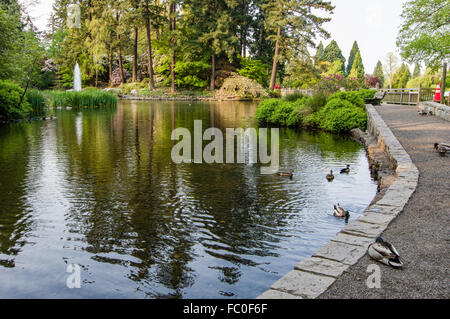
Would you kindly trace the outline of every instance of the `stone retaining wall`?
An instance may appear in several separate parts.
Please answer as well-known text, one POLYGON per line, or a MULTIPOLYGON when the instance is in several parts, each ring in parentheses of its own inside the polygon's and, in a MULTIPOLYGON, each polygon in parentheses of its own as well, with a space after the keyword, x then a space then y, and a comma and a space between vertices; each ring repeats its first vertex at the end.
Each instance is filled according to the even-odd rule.
POLYGON ((358 262, 366 253, 368 247, 377 237, 381 235, 391 222, 402 212, 404 207, 418 186, 419 171, 394 135, 372 105, 367 105, 368 121, 368 132, 378 140, 378 144, 386 151, 396 168, 396 180, 389 188, 381 199, 374 204, 370 205, 358 219, 347 226, 339 233, 325 246, 319 249, 312 257, 301 262, 295 266, 294 270, 290 272, 271 286, 269 290, 258 297, 258 299, 312 299, 316 298, 326 291, 347 269, 358 262))
POLYGON ((445 120, 450 121, 450 107, 439 103, 433 102, 422 102, 418 105, 420 109, 426 111, 427 113, 431 111, 432 111, 434 115, 442 118, 445 120))

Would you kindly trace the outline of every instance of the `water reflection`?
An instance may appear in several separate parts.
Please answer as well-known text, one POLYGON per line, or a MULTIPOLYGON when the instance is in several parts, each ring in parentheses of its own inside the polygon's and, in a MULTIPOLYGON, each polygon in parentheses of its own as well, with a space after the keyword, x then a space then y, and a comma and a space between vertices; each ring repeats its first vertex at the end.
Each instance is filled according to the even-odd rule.
POLYGON ((6 126, 0 129, 0 198, 2 202, 0 213, 0 297, 117 298, 253 298, 268 288, 274 281, 287 272, 302 258, 308 257, 346 225, 332 216, 332 205, 338 201, 352 211, 355 219, 370 202, 376 191, 376 184, 370 180, 367 159, 361 146, 343 137, 322 133, 311 133, 286 129, 281 130, 280 158, 283 167, 295 169, 296 174, 293 180, 261 175, 258 165, 224 165, 191 164, 175 165, 171 160, 171 133, 174 128, 185 127, 193 131, 194 120, 203 120, 203 128, 216 127, 221 129, 254 127, 255 104, 246 103, 157 103, 130 101, 121 103, 116 110, 84 111, 80 113, 60 112, 56 121, 6 126), (82 266, 82 289, 70 290, 65 287, 66 265, 73 263, 82 266), (337 178, 334 183, 328 183, 325 178, 330 169, 336 170, 351 163, 353 170, 350 175, 337 178))

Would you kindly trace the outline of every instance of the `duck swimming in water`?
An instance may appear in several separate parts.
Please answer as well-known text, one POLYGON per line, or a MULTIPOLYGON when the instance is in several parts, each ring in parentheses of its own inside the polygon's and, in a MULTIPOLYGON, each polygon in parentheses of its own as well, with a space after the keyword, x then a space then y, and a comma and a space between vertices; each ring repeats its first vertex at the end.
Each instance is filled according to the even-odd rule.
POLYGON ((342 174, 346 174, 350 173, 350 165, 347 165, 347 167, 343 169, 342 169, 340 173, 342 174))
POLYGON ((375 243, 371 244, 368 249, 369 256, 373 259, 384 264, 395 268, 399 268, 403 267, 403 263, 400 259, 400 255, 399 254, 393 245, 389 243, 384 241, 381 237, 378 237, 375 243))
POLYGON ((330 174, 329 173, 326 177, 327 180, 331 182, 332 181, 336 178, 335 177, 332 170, 331 169, 330 174))
POLYGON ((340 208, 340 204, 334 206, 334 216, 341 218, 344 218, 349 219, 350 215, 350 213, 351 212, 347 211, 341 207, 340 208))
POLYGON ((290 172, 278 172, 277 175, 283 177, 287 177, 292 178, 293 176, 294 171, 292 170, 288 171, 290 172))

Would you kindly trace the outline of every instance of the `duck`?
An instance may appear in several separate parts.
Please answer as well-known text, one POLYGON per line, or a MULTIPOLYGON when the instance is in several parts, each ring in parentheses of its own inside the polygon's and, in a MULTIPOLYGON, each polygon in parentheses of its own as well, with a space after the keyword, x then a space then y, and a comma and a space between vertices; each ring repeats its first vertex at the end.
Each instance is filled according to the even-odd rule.
POLYGON ((294 171, 292 170, 288 171, 290 172, 278 172, 277 175, 279 176, 292 178, 293 176, 294 171))
POLYGON ((347 167, 343 169, 342 169, 340 173, 342 174, 346 174, 350 173, 350 165, 347 165, 347 167))
POLYGON ((344 218, 349 219, 350 215, 350 213, 351 212, 347 211, 340 206, 340 204, 338 204, 334 206, 334 216, 341 218, 344 218))
POLYGON ((446 155, 447 152, 450 151, 450 145, 441 143, 435 143, 434 146, 435 150, 441 155, 443 156, 446 155))
POLYGON ((418 111, 418 113, 420 116, 424 116, 428 114, 423 110, 419 110, 421 111, 418 111))
POLYGON ((332 181, 333 181, 335 177, 332 170, 331 169, 330 174, 329 173, 326 177, 327 180, 331 182, 332 181))
POLYGON ((400 255, 399 254, 393 245, 385 241, 380 237, 378 237, 375 242, 369 246, 368 250, 369 256, 373 259, 386 265, 390 266, 394 268, 399 268, 403 267, 403 263, 400 259, 400 255))

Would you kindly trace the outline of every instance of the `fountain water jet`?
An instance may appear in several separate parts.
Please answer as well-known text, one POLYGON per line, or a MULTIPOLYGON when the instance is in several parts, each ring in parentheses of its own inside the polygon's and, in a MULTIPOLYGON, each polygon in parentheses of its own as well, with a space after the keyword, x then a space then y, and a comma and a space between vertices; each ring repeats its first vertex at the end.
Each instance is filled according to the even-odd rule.
POLYGON ((78 92, 82 91, 81 77, 81 73, 80 68, 78 64, 78 62, 76 62, 74 69, 74 84, 73 89, 78 92))

